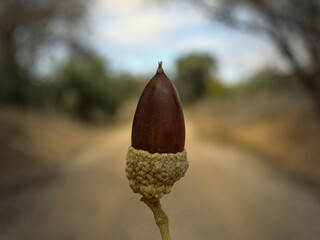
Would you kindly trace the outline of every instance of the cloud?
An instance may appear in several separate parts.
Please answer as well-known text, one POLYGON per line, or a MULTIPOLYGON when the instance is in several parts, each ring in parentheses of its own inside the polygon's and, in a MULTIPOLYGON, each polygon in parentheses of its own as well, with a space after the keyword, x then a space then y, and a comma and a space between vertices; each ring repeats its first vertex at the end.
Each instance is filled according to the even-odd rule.
POLYGON ((104 54, 111 59, 111 64, 118 70, 124 70, 136 74, 145 74, 147 69, 153 70, 155 63, 159 60, 164 60, 169 69, 173 71, 174 61, 180 56, 192 52, 201 52, 217 56, 219 63, 220 75, 231 82, 247 77, 253 73, 268 66, 283 67, 283 62, 266 39, 238 32, 208 21, 200 12, 188 5, 174 4, 161 4, 144 0, 95 0, 90 16, 93 33, 88 37, 91 43, 98 52, 104 54))
POLYGON ((170 44, 174 41, 173 37, 175 32, 196 24, 202 19, 190 8, 184 8, 170 7, 157 4, 158 5, 148 4, 144 0, 127 1, 129 0, 119 1, 105 1, 99 0, 95 9, 99 9, 98 12, 94 10, 92 15, 95 20, 92 22, 96 30, 94 38, 96 42, 113 44, 127 49, 131 51, 148 51, 153 48, 163 48, 170 44))
POLYGON ((231 41, 227 44, 230 50, 226 51, 222 51, 219 53, 220 59, 221 74, 227 81, 231 83, 248 78, 254 74, 267 68, 280 69, 278 70, 286 71, 288 67, 283 59, 270 43, 267 39, 260 38, 260 39, 250 35, 248 36, 239 38, 238 41, 231 41))

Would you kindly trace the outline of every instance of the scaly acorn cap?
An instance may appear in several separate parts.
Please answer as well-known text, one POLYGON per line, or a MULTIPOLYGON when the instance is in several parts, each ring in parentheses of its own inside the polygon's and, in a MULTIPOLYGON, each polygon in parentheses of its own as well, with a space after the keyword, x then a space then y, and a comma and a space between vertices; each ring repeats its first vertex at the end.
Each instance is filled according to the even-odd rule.
POLYGON ((180 99, 176 89, 168 77, 167 77, 162 68, 162 62, 159 62, 159 66, 155 75, 146 86, 141 96, 135 113, 132 130, 132 146, 136 149, 148 151, 150 153, 175 153, 184 151, 185 139, 185 126, 183 113, 180 99))
POLYGON ((132 130, 132 146, 128 149, 126 164, 126 172, 129 184, 133 191, 142 195, 147 201, 151 202, 159 200, 163 195, 169 193, 174 183, 183 177, 189 165, 185 148, 184 150, 185 140, 185 127, 183 114, 180 99, 174 86, 162 69, 162 62, 159 62, 159 66, 156 74, 149 82, 146 86, 141 96, 135 113, 132 130))

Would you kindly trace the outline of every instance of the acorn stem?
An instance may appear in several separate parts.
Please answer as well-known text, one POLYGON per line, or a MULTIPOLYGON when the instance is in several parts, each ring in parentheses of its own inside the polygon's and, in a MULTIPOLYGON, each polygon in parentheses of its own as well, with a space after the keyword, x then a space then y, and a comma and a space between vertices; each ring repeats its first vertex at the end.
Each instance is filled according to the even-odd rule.
POLYGON ((158 65, 157 73, 163 73, 164 72, 162 66, 163 62, 161 60, 160 62, 159 60, 158 65))
POLYGON ((155 221, 159 229, 161 234, 162 240, 171 240, 169 232, 169 221, 167 216, 165 212, 162 210, 161 205, 159 200, 158 200, 154 202, 150 202, 143 197, 139 200, 145 203, 152 211, 154 215, 155 221))

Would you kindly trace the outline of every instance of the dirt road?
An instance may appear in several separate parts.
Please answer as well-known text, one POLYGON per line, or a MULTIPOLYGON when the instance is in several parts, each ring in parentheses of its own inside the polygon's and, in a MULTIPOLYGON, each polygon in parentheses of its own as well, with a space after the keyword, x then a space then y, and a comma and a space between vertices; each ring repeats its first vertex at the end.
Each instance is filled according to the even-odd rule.
MULTIPOLYGON (((173 191, 162 199, 162 204, 170 219, 170 230, 173 239, 189 240, 193 239, 242 240, 313 240, 320 239, 320 198, 313 191, 290 178, 268 164, 253 153, 230 146, 209 143, 199 137, 192 126, 187 126, 187 149, 190 163, 190 167, 185 177, 174 186, 173 191)), ((0 226, 0 240, 11 240, 121 240, 161 239, 155 224, 151 211, 139 200, 140 196, 131 192, 124 171, 126 152, 130 142, 130 131, 129 126, 113 129, 97 142, 92 142, 75 155, 65 165, 61 166, 61 172, 57 178, 38 187, 30 188, 10 196, 2 197, 0 207, 7 208, 10 216, 5 223, 0 226)))

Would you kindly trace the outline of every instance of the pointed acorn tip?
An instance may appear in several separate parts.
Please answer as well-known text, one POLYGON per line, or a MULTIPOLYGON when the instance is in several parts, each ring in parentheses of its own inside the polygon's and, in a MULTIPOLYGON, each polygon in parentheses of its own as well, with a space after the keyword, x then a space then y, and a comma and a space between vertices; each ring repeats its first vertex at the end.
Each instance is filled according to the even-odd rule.
POLYGON ((156 74, 148 83, 145 87, 142 93, 137 106, 133 121, 132 129, 131 142, 132 147, 138 150, 143 150, 153 154, 154 153, 174 153, 183 152, 185 143, 185 126, 183 112, 180 100, 178 93, 170 79, 163 73, 162 66, 162 62, 159 62, 159 66, 156 74))
POLYGON ((157 72, 158 74, 163 73, 164 73, 162 66, 163 62, 161 61, 158 62, 158 67, 157 72))

